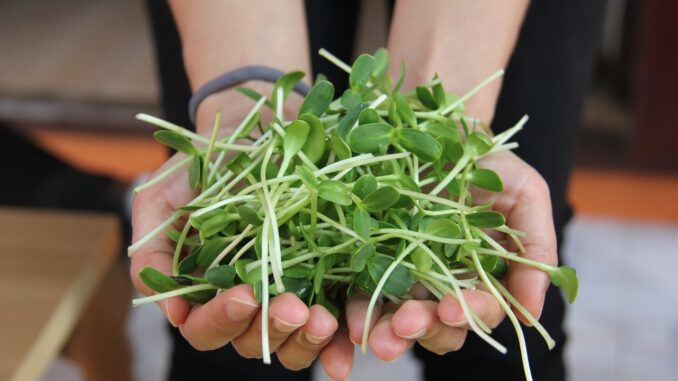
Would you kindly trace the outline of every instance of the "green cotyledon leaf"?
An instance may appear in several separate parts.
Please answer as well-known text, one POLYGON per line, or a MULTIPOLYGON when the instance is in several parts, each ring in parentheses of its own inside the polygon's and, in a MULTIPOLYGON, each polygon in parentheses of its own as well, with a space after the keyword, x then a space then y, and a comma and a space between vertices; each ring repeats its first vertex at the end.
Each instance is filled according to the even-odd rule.
POLYGON ((569 302, 573 303, 577 297, 579 284, 575 269, 567 266, 561 266, 551 271, 549 271, 549 275, 552 283, 563 290, 569 302))
POLYGON ((321 182, 318 186, 318 196, 323 199, 340 205, 352 205, 351 193, 347 186, 343 183, 339 181, 333 180, 326 180, 321 182))
POLYGON ((317 81, 304 99, 299 111, 299 116, 308 113, 317 116, 319 116, 323 114, 332 101, 334 96, 334 86, 329 82, 325 80, 317 81))
POLYGON ((434 138, 425 132, 410 128, 400 129, 397 138, 398 143, 406 149, 416 155, 420 159, 427 162, 432 162, 438 160, 442 154, 442 145, 434 138))
POLYGON ((399 192, 393 187, 388 185, 380 188, 366 196, 362 201, 362 206, 367 210, 371 212, 381 212, 393 206, 398 200, 400 196, 399 192))
POLYGON ((361 125, 351 130, 348 136, 348 144, 352 151, 360 153, 377 153, 383 150, 385 147, 389 145, 392 139, 393 129, 390 125, 383 123, 373 123, 371 124, 361 125))
POLYGON ((196 148, 194 147, 189 139, 177 132, 168 130, 162 130, 156 131, 153 135, 156 140, 161 143, 177 151, 190 155, 196 154, 197 152, 196 148))
POLYGON ((316 163, 321 159, 325 152, 325 128, 321 120, 313 114, 303 114, 298 118, 308 124, 310 128, 306 141, 302 148, 302 151, 312 163, 316 163))
POLYGON ((349 78, 349 84, 351 88, 355 90, 359 90, 365 86, 369 80, 373 69, 375 60, 374 57, 368 54, 362 54, 354 61, 349 78))

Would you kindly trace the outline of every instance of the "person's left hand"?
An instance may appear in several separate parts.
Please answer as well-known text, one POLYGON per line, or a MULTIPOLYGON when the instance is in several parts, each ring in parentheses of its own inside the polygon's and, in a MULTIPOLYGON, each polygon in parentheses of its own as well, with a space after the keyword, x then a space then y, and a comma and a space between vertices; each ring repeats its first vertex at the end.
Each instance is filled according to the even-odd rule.
MULTIPOLYGON (((453 295, 446 295, 438 302, 428 300, 409 300, 399 306, 390 303, 376 306, 370 326, 368 345, 376 356, 385 361, 392 361, 418 342, 425 348, 437 354, 442 354, 460 349, 464 343, 469 327, 460 304, 453 295)), ((538 172, 511 152, 501 152, 482 159, 482 167, 496 171, 504 182, 504 192, 496 193, 474 190, 473 195, 475 203, 494 202, 494 208, 504 214, 510 227, 527 232, 527 237, 521 239, 526 249, 525 257, 552 265, 557 265, 556 242, 548 186, 538 172)), ((525 265, 511 262, 505 280, 509 292, 536 318, 540 316, 549 282, 548 276, 541 271, 525 265)), ((464 296, 469 306, 489 327, 494 328, 504 319, 504 313, 499 304, 490 293, 479 286, 476 290, 463 290, 464 296)), ((349 300, 346 308, 347 322, 351 341, 357 344, 362 342, 364 321, 369 299, 365 296, 358 296, 349 300)), ((423 299, 426 295, 426 291, 414 290, 415 299, 423 299)), ((517 312, 518 317, 527 324, 525 318, 517 312)), ((515 246, 508 249, 515 250, 515 246)))

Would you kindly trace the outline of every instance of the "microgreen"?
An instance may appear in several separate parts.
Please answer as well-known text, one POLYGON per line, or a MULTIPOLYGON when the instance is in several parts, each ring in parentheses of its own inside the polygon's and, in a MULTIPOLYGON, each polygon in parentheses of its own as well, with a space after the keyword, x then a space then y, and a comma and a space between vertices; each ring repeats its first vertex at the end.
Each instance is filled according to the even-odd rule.
MULTIPOLYGON (((505 353, 506 349, 488 334, 490 330, 466 302, 461 289, 483 285, 497 300, 516 329, 527 379, 531 379, 523 335, 512 309, 520 312, 542 335, 550 348, 554 340, 500 282, 516 262, 547 272, 553 284, 563 289, 570 303, 576 298, 578 287, 575 269, 539 263, 507 250, 502 244, 510 240, 524 253, 520 238, 526 234, 510 228, 503 214, 488 205, 474 205, 471 193, 475 188, 501 193, 505 187, 498 173, 482 167, 482 157, 517 146, 508 140, 528 121, 524 116, 515 126, 493 137, 475 127, 474 118, 464 115, 464 101, 502 74, 500 70, 464 95, 446 93, 438 76, 407 94, 400 91, 405 75, 404 63, 397 81, 388 75, 388 52, 381 48, 373 55, 361 54, 351 67, 324 50, 319 53, 348 73, 350 89, 334 100, 334 86, 325 79, 317 79, 293 120, 286 120, 282 112, 285 99, 304 74, 296 71, 281 76, 269 98, 247 88, 237 89, 257 104, 228 137, 218 138, 219 115, 209 139, 157 118, 142 114, 137 117, 160 127, 154 138, 187 156, 138 188, 137 192, 162 182, 178 170, 188 170, 188 185, 198 195, 128 249, 130 254, 164 231, 175 246, 172 277, 148 267, 139 272, 140 280, 159 294, 133 301, 137 305, 180 295, 192 303, 205 303, 218 291, 240 284, 252 285, 266 317, 270 297, 289 290, 309 304, 320 304, 339 318, 343 299, 359 290, 372 294, 367 318, 382 296, 397 303, 407 300, 413 284, 419 283, 438 299, 450 294, 458 298, 472 330, 497 350, 505 353), (265 105, 276 113, 271 123, 262 123, 260 110, 265 105), (181 231, 171 228, 184 217, 187 221, 181 231), (262 129, 258 137, 253 135, 255 125, 262 129), (246 139, 250 144, 235 144, 246 139)), ((264 362, 270 362, 268 347, 268 319, 261 319, 264 362)))

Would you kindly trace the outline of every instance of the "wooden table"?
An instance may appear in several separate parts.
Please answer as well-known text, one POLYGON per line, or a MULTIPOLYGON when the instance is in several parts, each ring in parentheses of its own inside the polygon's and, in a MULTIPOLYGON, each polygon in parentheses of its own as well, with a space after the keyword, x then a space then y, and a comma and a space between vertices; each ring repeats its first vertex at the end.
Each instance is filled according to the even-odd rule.
POLYGON ((83 310, 102 279, 111 266, 120 249, 119 222, 111 215, 0 208, 0 380, 34 380, 39 378, 49 364, 59 353, 71 334, 83 310))

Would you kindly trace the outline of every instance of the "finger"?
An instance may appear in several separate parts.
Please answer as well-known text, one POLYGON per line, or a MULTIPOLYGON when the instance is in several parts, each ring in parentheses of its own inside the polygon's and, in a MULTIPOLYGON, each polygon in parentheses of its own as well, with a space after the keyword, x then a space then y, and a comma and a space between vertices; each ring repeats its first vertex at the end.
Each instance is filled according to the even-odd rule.
POLYGON ((195 306, 183 324, 179 326, 181 333, 192 346, 199 350, 210 350, 220 348, 228 343, 247 329, 259 308, 250 285, 238 285, 219 294, 207 303, 203 305, 195 306))
MULTIPOLYGON (((480 203, 493 202, 495 208, 507 217, 507 225, 515 229, 525 231, 528 236, 521 238, 525 250, 524 257, 551 265, 557 265, 557 246, 548 185, 536 170, 510 152, 502 152, 491 155, 482 160, 482 166, 495 170, 504 181, 504 192, 498 193, 474 191, 474 199, 480 203)), ((541 315, 544 300, 549 281, 547 274, 530 266, 512 262, 506 278, 507 288, 528 311, 537 318, 541 315)), ((529 324, 521 314, 515 311, 524 323, 529 324)), ((509 239, 512 251, 517 249, 509 239)))
MULTIPOLYGON (((136 195, 132 209, 133 243, 145 236, 168 218, 177 207, 190 201, 192 194, 187 185, 186 171, 180 171, 170 176, 163 182, 136 195)), ((136 252, 132 253, 130 271, 130 276, 137 290, 147 296, 156 293, 146 286, 139 278, 138 274, 145 267, 152 267, 166 274, 171 274, 173 246, 170 240, 162 232, 139 248, 136 252)), ((179 297, 177 297, 157 302, 170 322, 174 327, 184 322, 190 309, 189 303, 179 297)), ((159 173, 183 158, 183 155, 175 155, 160 167, 155 174, 159 173)))
POLYGON ((413 340, 417 340, 422 346, 430 351, 440 355, 453 351, 459 350, 462 346, 465 340, 467 330, 463 328, 456 328, 450 327, 442 323, 439 319, 437 311, 438 303, 431 301, 406 301, 393 316, 391 320, 392 329, 395 334, 404 339, 413 340))
MULTIPOLYGON (((284 293, 273 298, 270 303, 268 320, 269 334, 269 348, 272 353, 299 328, 308 322, 309 316, 309 310, 305 304, 295 295, 291 293, 284 293)), ((249 328, 242 334, 232 341, 234 347, 239 354, 246 358, 261 358, 263 355, 261 343, 262 327, 262 312, 259 311, 249 328)))
POLYGON ((395 360, 399 357, 406 351, 413 346, 414 340, 405 339, 396 335, 392 328, 391 320, 394 314, 390 313, 382 316, 370 331, 368 343, 372 351, 376 357, 384 361, 390 362, 395 360))
MULTIPOLYGON (((508 223, 514 228, 529 233, 521 240, 525 248, 525 253, 521 255, 532 260, 555 266, 557 262, 557 246, 548 187, 542 178, 537 175, 526 182, 526 185, 522 188, 516 204, 508 217, 508 223)), ((543 307, 545 295, 550 282, 547 274, 531 266, 514 262, 510 264, 506 279, 508 291, 535 317, 539 318, 543 307)), ((517 314, 526 325, 528 321, 519 313, 517 314)))
MULTIPOLYGON (((322 348, 329 343, 331 339, 338 327, 338 323, 334 316, 321 305, 312 305, 309 310, 309 318, 306 324, 302 328, 298 330, 287 340, 280 347, 276 352, 279 360, 287 369, 296 370, 307 368, 319 354, 322 348)), ((335 359, 341 362, 342 359, 335 359)))
POLYGON ((354 347, 344 327, 338 331, 327 345, 321 352, 319 357, 324 370, 329 377, 333 380, 345 380, 348 378, 353 365, 354 347))
MULTIPOLYGON (((363 337, 365 319, 371 296, 364 293, 357 293, 350 297, 346 305, 346 318, 349 337, 352 343, 361 346, 363 337)), ((382 302, 378 301, 373 310, 369 326, 370 330, 374 326, 381 315, 382 302)))
MULTIPOLYGON (((478 290, 463 290, 462 293, 468 306, 477 316, 482 321, 491 328, 495 328, 504 319, 504 312, 499 304, 489 292, 478 290)), ((467 317, 464 313, 463 309, 459 301, 453 296, 448 294, 437 304, 437 315, 441 322, 450 327, 459 328, 469 328, 467 317)))
MULTIPOLYGON (((172 274, 172 267, 171 258, 166 252, 148 252, 144 251, 132 257, 130 267, 130 275, 136 288, 145 295, 155 294, 155 292, 149 288, 140 280, 138 275, 141 270, 146 267, 151 267, 165 274, 172 274)), ((176 327, 185 321, 191 309, 190 305, 187 301, 180 297, 174 297, 158 301, 157 304, 161 309, 171 324, 176 327)))

